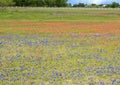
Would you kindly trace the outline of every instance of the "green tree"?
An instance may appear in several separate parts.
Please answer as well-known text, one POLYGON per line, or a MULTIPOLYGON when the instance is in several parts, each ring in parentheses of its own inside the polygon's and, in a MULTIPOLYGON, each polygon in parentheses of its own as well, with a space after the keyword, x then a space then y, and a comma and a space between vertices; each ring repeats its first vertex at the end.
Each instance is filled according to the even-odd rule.
POLYGON ((120 6, 119 3, 113 2, 111 3, 113 4, 107 4, 106 7, 109 8, 116 8, 120 6))
POLYGON ((112 9, 113 8, 119 7, 119 3, 113 2, 111 5, 112 9))
POLYGON ((29 5, 29 1, 31 0, 12 0, 15 2, 15 6, 28 6, 29 5))
POLYGON ((78 4, 74 4, 73 7, 85 7, 85 4, 84 3, 80 3, 78 4))
POLYGON ((67 1, 68 0, 14 0, 15 4, 15 6, 27 6, 40 7, 63 7, 68 6, 67 1))
POLYGON ((38 7, 44 7, 46 3, 45 0, 37 0, 37 2, 36 3, 38 7))
POLYGON ((59 7, 66 7, 67 5, 67 0, 56 0, 56 6, 59 7))
POLYGON ((10 6, 14 4, 13 0, 0 0, 0 5, 1 7, 10 6))
POLYGON ((56 5, 56 0, 45 0, 45 5, 48 7, 55 7, 56 5))

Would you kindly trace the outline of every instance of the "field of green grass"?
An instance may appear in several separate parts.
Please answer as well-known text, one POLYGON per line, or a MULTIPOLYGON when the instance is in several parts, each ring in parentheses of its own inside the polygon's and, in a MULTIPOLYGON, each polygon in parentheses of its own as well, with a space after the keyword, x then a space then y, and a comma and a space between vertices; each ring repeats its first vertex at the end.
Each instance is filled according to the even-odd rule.
POLYGON ((94 9, 64 8, 66 9, 60 8, 8 8, 5 10, 0 11, 0 85, 120 85, 120 35, 119 33, 120 25, 114 27, 117 28, 107 28, 108 32, 106 34, 106 28, 105 30, 101 28, 102 24, 113 23, 120 23, 120 10, 110 9, 94 9), (75 27, 80 27, 82 24, 90 26, 95 24, 99 24, 93 27, 99 26, 96 31, 96 28, 80 28, 75 29, 75 27), (115 33, 110 31, 114 29, 115 33), (98 31, 100 27, 102 31, 98 31))
POLYGON ((42 22, 47 21, 49 22, 58 21, 75 22, 80 22, 78 21, 87 22, 111 22, 120 21, 120 9, 114 10, 116 9, 98 9, 100 10, 94 9, 89 9, 85 8, 87 9, 71 8, 8 8, 6 12, 6 10, 0 12, 0 20, 1 22, 6 21, 38 21, 42 22))

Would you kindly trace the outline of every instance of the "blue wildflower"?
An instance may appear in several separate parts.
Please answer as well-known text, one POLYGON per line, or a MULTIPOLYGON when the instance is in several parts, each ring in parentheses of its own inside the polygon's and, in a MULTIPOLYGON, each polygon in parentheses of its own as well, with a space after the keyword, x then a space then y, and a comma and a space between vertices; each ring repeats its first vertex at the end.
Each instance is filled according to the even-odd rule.
POLYGON ((112 84, 114 84, 116 80, 117 79, 113 79, 112 82, 112 84))

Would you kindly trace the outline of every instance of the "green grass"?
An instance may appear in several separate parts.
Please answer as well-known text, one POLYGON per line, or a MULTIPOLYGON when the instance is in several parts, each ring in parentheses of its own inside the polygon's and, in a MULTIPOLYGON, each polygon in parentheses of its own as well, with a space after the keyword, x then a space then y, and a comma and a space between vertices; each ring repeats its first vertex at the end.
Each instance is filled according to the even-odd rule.
POLYGON ((63 9, 61 8, 10 8, 12 9, 8 8, 4 11, 0 11, 0 21, 41 21, 41 22, 46 21, 50 22, 53 21, 60 21, 73 22, 77 21, 76 22, 80 21, 85 22, 109 22, 120 21, 120 11, 118 10, 108 10, 110 9, 106 10, 102 9, 101 10, 91 9, 91 10, 86 8, 84 11, 84 9, 82 10, 78 8, 74 9, 68 8, 63 9))

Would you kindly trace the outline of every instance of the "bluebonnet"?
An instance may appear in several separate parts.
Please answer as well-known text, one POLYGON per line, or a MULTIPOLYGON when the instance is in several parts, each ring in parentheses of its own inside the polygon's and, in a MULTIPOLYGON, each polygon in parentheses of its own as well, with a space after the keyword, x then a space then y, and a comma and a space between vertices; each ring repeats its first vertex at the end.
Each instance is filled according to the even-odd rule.
POLYGON ((100 85, 105 85, 105 83, 104 82, 100 82, 100 85))
POLYGON ((0 68, 2 66, 2 62, 0 60, 0 68))
POLYGON ((116 79, 114 79, 112 80, 111 81, 113 85, 116 81, 116 79))
POLYGON ((2 43, 2 41, 0 41, 0 46, 2 43))
POLYGON ((120 71, 120 66, 118 66, 118 70, 120 71))
POLYGON ((20 71, 23 71, 24 69, 24 67, 22 66, 20 66, 20 71))

